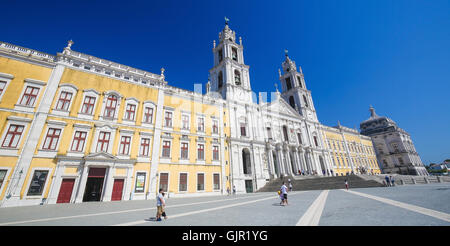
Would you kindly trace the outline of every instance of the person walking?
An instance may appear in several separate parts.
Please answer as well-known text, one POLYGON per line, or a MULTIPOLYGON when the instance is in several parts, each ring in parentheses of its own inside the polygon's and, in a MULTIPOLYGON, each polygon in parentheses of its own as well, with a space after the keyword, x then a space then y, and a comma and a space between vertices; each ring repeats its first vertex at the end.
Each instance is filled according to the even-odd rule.
POLYGON ((236 195, 236 188, 234 184, 233 187, 233 195, 236 195))
POLYGON ((390 176, 391 182, 391 186, 395 186, 395 184, 394 177, 392 176, 390 176))
POLYGON ((289 192, 292 192, 293 190, 293 186, 291 182, 289 182, 289 192))
POLYGON ((161 221, 161 216, 163 216, 165 220, 167 217, 165 213, 165 206, 164 193, 163 189, 159 189, 159 192, 156 198, 157 202, 157 208, 156 221, 161 221))
POLYGON ((388 176, 386 174, 385 179, 387 188, 388 187, 390 186, 390 180, 388 176))
POLYGON ((281 188, 280 187, 281 193, 281 194, 284 198, 283 203, 284 205, 288 205, 287 194, 287 188, 285 184, 285 182, 283 182, 281 188))
POLYGON ((347 191, 348 189, 348 182, 346 178, 345 180, 345 185, 347 191))

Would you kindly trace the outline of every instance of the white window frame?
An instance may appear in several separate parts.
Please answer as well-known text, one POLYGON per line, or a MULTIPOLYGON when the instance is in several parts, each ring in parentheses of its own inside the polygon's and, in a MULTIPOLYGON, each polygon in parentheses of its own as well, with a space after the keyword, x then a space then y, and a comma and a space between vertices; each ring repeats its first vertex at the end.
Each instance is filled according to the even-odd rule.
POLYGON ((197 115, 196 128, 196 132, 200 134, 205 134, 206 132, 206 117, 202 115, 197 115), (200 120, 198 119, 203 119, 203 129, 201 130, 199 130, 199 124, 200 120))
POLYGON ((133 140, 134 131, 127 130, 123 129, 119 130, 120 134, 119 135, 118 147, 117 152, 117 157, 119 158, 123 157, 128 159, 131 155, 133 140), (121 145, 122 137, 130 137, 130 142, 129 147, 128 154, 124 154, 120 153, 121 149, 120 150, 121 145))
POLYGON ((211 117, 211 135, 218 136, 220 133, 220 125, 219 121, 220 123, 219 119, 215 118, 216 117, 211 117), (218 123, 216 124, 217 128, 217 133, 214 133, 214 122, 218 123))
POLYGON ((165 130, 172 130, 174 126, 175 110, 171 108, 165 107, 164 107, 162 123, 164 131, 165 130), (166 126, 166 112, 168 112, 172 113, 171 124, 170 126, 166 126))
POLYGON ((160 188, 161 178, 161 174, 167 174, 168 178, 167 183, 167 193, 169 193, 170 189, 170 172, 166 171, 161 171, 163 172, 159 172, 158 177, 158 192, 160 188))
POLYGON ((7 118, 7 122, 3 131, 0 141, 1 141, 0 146, 0 155, 13 156, 18 156, 18 152, 21 147, 21 143, 24 139, 24 135, 27 133, 28 127, 32 120, 27 118, 20 117, 14 116, 8 116, 7 118), (13 148, 6 147, 2 147, 3 142, 11 125, 12 124, 19 125, 23 125, 24 127, 23 131, 18 142, 17 147, 13 148))
POLYGON ((151 101, 145 101, 143 104, 142 120, 141 121, 142 126, 147 127, 152 127, 154 126, 156 111, 156 104, 151 101), (146 122, 144 122, 145 116, 145 109, 148 107, 153 109, 153 113, 152 118, 150 123, 146 122))
POLYGON ((2 93, 0 95, 0 103, 6 90, 10 84, 12 79, 14 79, 14 76, 10 74, 2 73, 0 71, 0 80, 1 82, 5 82, 6 83, 4 88, 3 89, 2 93))
POLYGON ((47 120, 45 131, 43 131, 43 136, 41 140, 40 146, 38 150, 37 157, 55 158, 59 149, 64 132, 65 127, 67 124, 66 122, 62 121, 51 120, 47 120), (44 145, 47 137, 48 132, 50 128, 56 129, 60 129, 60 134, 58 140, 58 142, 55 149, 53 150, 48 149, 44 149, 44 145))
POLYGON ((153 134, 146 132, 139 132, 140 137, 139 138, 139 152, 137 156, 137 161, 140 162, 150 162, 150 159, 152 155, 152 148, 153 138, 153 134), (150 139, 149 146, 149 151, 148 156, 142 156, 141 153, 142 147, 141 142, 143 138, 147 138, 150 139))
POLYGON ((172 157, 173 149, 173 143, 172 139, 165 138, 161 138, 161 146, 160 159, 163 160, 167 161, 171 161, 172 157), (169 157, 167 157, 163 156, 163 154, 164 144, 163 146, 164 141, 169 141, 170 143, 169 157))
POLYGON ((107 153, 111 154, 112 156, 112 152, 114 145, 114 141, 117 129, 117 127, 112 127, 108 125, 101 125, 103 126, 97 125, 96 124, 95 129, 94 139, 92 139, 91 153, 100 153, 96 151, 96 147, 97 149, 98 139, 100 132, 109 132, 110 134, 110 140, 108 144, 108 149, 107 153))
MULTIPOLYGON (((58 87, 60 87, 59 91, 58 91, 55 103, 53 108, 52 113, 56 115, 67 116, 69 116, 70 110, 71 112, 72 105, 75 100, 74 100, 78 91, 78 88, 75 86, 71 84, 62 84, 58 87), (68 109, 67 111, 59 109, 57 109, 57 106, 62 92, 65 92, 72 93, 72 95, 71 99, 69 103, 68 109)), ((83 100, 82 104, 84 102, 83 100)))
POLYGON ((99 117, 100 120, 112 122, 117 123, 119 113, 122 99, 123 98, 121 94, 115 91, 111 90, 110 91, 104 92, 103 95, 102 108, 99 117), (113 95, 117 97, 117 101, 114 113, 114 115, 112 118, 106 117, 104 116, 109 95, 113 95))
POLYGON ((213 193, 214 191, 216 192, 221 190, 222 183, 221 180, 221 176, 219 172, 213 172, 212 175, 212 189, 213 193), (219 175, 219 188, 217 189, 214 188, 214 176, 215 174, 219 175))
POLYGON ((71 141, 67 151, 67 155, 70 156, 76 156, 80 157, 84 156, 84 154, 86 150, 87 143, 89 143, 89 136, 91 135, 90 132, 92 128, 90 125, 75 123, 73 126, 73 131, 71 141), (72 151, 72 147, 75 135, 76 131, 85 132, 87 133, 85 141, 83 148, 80 152, 76 151, 72 151))
POLYGON ((212 144, 211 148, 212 152, 212 156, 211 154, 212 159, 212 163, 215 164, 219 164, 220 162, 221 149, 219 144, 212 144), (218 158, 216 161, 214 158, 214 147, 217 147, 218 149, 218 158))
POLYGON ((100 93, 93 89, 83 90, 83 96, 78 114, 78 118, 92 120, 95 114, 99 99, 100 93), (87 96, 96 98, 95 99, 95 102, 93 107, 92 114, 87 114, 82 112, 83 107, 85 100, 87 96))
POLYGON ((179 160, 180 164, 188 164, 190 159, 190 141, 186 140, 181 140, 180 143, 180 155, 179 160), (182 151, 181 147, 183 143, 187 144, 187 157, 186 159, 182 158, 182 151))
POLYGON ((191 128, 191 114, 188 112, 186 112, 182 111, 181 116, 181 118, 180 131, 187 132, 189 132, 191 128), (184 125, 183 116, 187 116, 188 122, 188 124, 187 128, 184 128, 184 125))
POLYGON ((181 193, 188 193, 189 189, 189 173, 187 172, 179 172, 178 179, 178 192, 181 193), (180 189, 180 185, 181 181, 180 183, 181 174, 186 174, 186 189, 185 191, 181 191, 180 189))
POLYGON ((21 92, 17 102, 15 105, 14 109, 16 110, 29 112, 33 112, 37 105, 41 95, 44 87, 47 83, 43 81, 27 78, 26 78, 21 92), (20 104, 25 92, 27 87, 29 87, 29 86, 38 88, 39 90, 38 95, 37 93, 36 99, 33 105, 32 106, 28 106, 20 104))
POLYGON ((24 198, 27 199, 42 199, 46 193, 46 189, 52 174, 52 170, 51 168, 47 168, 33 167, 30 173, 30 177, 29 177, 24 195, 24 198), (42 190, 42 194, 40 195, 28 195, 28 190, 29 192, 30 185, 34 176, 34 174, 36 170, 48 171, 48 172, 45 183, 42 190))
POLYGON ((124 106, 125 105, 123 114, 122 123, 126 124, 135 125, 138 112, 139 108, 139 101, 135 98, 126 98, 125 102, 124 106), (129 105, 134 105, 135 107, 134 115, 133 119, 130 120, 126 118, 126 113, 128 104, 129 105))
POLYGON ((201 193, 205 192, 206 188, 206 176, 204 172, 197 172, 196 175, 196 192, 200 192, 201 193), (199 185, 198 178, 198 174, 203 174, 203 190, 198 190, 198 183, 199 185))

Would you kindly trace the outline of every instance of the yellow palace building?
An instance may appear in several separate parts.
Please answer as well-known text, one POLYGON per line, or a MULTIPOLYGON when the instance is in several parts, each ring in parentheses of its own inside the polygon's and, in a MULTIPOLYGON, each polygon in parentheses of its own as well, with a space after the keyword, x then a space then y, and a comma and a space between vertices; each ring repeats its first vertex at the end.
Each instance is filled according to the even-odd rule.
POLYGON ((373 146, 371 138, 360 134, 357 130, 342 126, 339 122, 337 127, 323 126, 322 131, 324 136, 323 138, 328 148, 329 156, 331 160, 333 175, 342 176, 350 174, 368 174, 373 175, 381 173, 373 146))
POLYGON ((77 52, 71 49, 72 44, 70 40, 68 46, 55 56, 2 42, 0 44, 0 201, 1 207, 26 205, 104 201, 154 199, 158 189, 162 188, 171 196, 224 194, 230 186, 227 140, 230 131, 227 126, 228 116, 223 100, 169 86, 165 80, 163 68, 159 75, 77 52))

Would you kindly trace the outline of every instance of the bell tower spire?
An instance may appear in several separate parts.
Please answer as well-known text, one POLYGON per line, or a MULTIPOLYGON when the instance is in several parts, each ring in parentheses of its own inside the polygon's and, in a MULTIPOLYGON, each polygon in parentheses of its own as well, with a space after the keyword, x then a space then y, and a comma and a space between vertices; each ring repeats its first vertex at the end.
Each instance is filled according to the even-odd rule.
POLYGON ((233 99, 241 101, 252 101, 251 89, 249 75, 249 66, 245 65, 243 51, 242 38, 239 38, 239 43, 236 42, 236 34, 229 26, 229 19, 225 16, 225 25, 223 29, 219 34, 219 39, 218 44, 213 47, 212 51, 214 55, 214 66, 209 70, 211 81, 211 90, 220 93, 224 99, 233 99))
POLYGON ((301 67, 297 70, 295 61, 291 60, 288 54, 288 50, 286 48, 285 53, 285 59, 282 65, 282 69, 283 73, 278 73, 280 74, 279 78, 282 85, 282 98, 292 106, 297 112, 305 117, 310 120, 314 121, 318 121, 317 116, 311 95, 311 91, 307 90, 306 85, 301 67))

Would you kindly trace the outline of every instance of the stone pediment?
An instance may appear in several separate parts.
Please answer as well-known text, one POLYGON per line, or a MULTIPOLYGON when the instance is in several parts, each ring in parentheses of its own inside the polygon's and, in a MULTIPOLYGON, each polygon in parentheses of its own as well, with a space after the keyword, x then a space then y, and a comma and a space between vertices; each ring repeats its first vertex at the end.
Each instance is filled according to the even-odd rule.
POLYGON ((88 155, 84 157, 85 159, 94 160, 117 160, 118 158, 108 153, 104 152, 100 152, 96 153, 93 153, 88 155))
POLYGON ((289 105, 283 98, 279 97, 278 98, 278 99, 266 104, 263 108, 267 111, 272 113, 285 115, 291 117, 298 118, 302 118, 302 116, 289 105))

